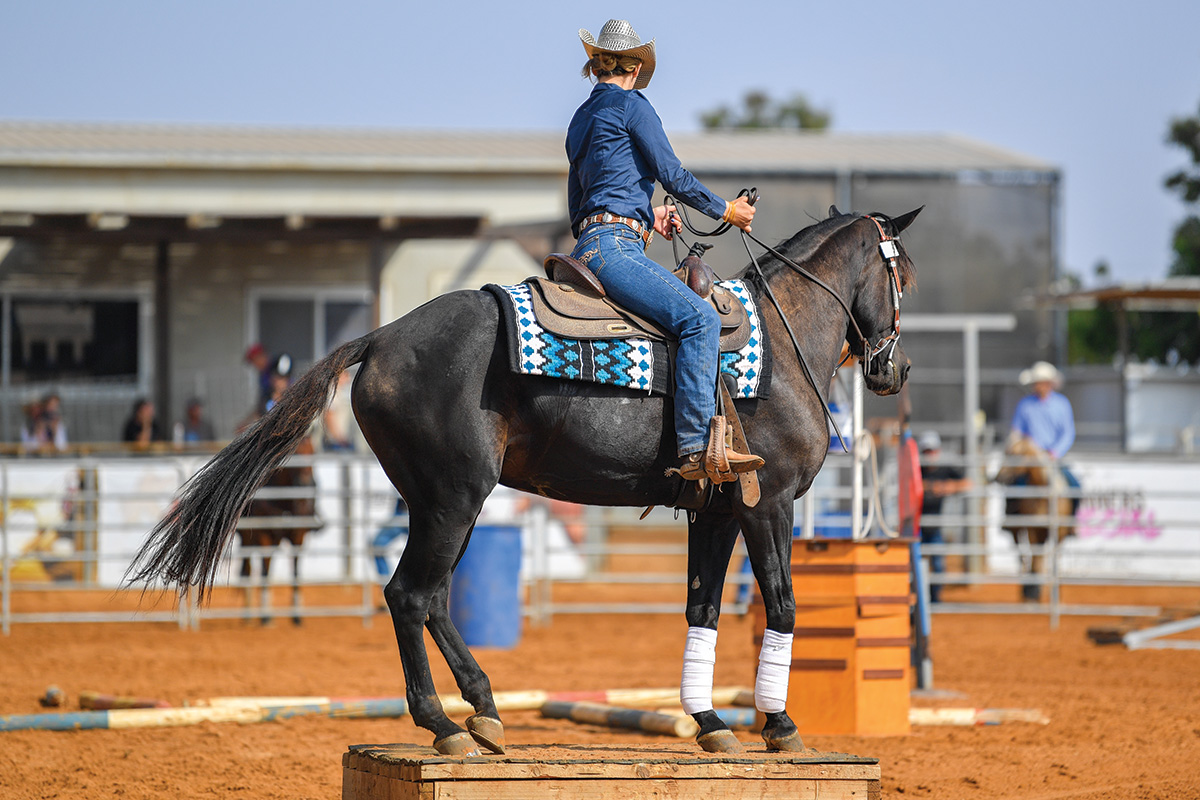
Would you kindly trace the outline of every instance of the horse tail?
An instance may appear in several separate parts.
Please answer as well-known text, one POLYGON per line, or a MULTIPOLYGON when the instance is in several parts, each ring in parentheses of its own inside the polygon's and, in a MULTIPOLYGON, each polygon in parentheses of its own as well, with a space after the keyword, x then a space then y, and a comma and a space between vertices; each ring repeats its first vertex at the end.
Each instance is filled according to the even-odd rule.
POLYGON ((342 345, 303 374, 265 415, 212 458, 201 470, 185 483, 172 506, 147 537, 124 576, 125 585, 161 579, 182 595, 189 586, 197 586, 202 600, 209 596, 219 563, 239 519, 257 491, 303 440, 312 424, 326 408, 339 375, 349 367, 366 359, 374 333, 342 345))

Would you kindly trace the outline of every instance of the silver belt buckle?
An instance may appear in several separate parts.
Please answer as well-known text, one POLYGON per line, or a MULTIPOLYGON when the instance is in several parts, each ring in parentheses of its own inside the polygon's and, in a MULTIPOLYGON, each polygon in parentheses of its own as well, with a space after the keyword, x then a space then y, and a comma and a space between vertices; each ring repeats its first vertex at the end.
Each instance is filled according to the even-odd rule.
POLYGON ((600 221, 604 224, 609 224, 613 222, 614 216, 609 212, 604 212, 601 217, 600 221))

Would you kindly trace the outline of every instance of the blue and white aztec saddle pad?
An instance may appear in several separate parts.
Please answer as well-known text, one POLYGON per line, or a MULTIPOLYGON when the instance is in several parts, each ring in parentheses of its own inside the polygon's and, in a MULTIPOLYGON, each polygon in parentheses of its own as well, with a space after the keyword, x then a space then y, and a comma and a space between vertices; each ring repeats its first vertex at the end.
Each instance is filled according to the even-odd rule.
MULTIPOLYGON (((523 283, 509 286, 490 284, 483 288, 496 295, 509 335, 510 362, 513 372, 621 386, 644 392, 666 395, 671 391, 673 373, 666 345, 658 341, 639 337, 586 340, 566 338, 543 330, 534 316, 529 286, 523 283)), ((769 381, 769 348, 755 300, 742 280, 726 280, 718 282, 746 307, 751 327, 750 339, 741 349, 720 354, 720 370, 736 378, 736 398, 765 398, 769 381)))

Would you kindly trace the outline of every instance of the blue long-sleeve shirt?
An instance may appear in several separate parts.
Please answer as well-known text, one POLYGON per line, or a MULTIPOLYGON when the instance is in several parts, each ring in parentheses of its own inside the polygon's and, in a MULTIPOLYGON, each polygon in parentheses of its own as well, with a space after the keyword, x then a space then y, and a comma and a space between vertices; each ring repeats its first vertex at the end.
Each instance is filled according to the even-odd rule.
POLYGON ((726 210, 725 202, 682 167, 667 138, 660 119, 647 99, 637 90, 626 90, 612 83, 599 83, 575 113, 568 128, 566 146, 570 167, 568 182, 568 203, 573 235, 578 236, 580 223, 585 217, 605 211, 640 220, 649 227, 654 222, 652 199, 656 179, 670 193, 710 217, 720 219, 726 210))
POLYGON ((1055 458, 1061 458, 1071 447, 1075 439, 1075 428, 1071 404, 1065 396, 1057 392, 1051 392, 1043 401, 1035 394, 1026 395, 1019 402, 1014 413, 1011 428, 1034 441, 1038 446, 1047 451, 1055 458))

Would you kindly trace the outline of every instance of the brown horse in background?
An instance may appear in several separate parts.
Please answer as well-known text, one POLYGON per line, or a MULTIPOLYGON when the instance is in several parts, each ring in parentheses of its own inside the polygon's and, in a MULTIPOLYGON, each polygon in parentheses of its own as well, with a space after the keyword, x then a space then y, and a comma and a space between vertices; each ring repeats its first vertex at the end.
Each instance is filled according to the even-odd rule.
MULTIPOLYGON (((1045 577, 1046 571, 1046 560, 1041 548, 1050 539, 1050 525, 1030 524, 1018 521, 1006 522, 1010 517, 1049 517, 1054 513, 1061 521, 1056 527, 1058 544, 1074 533, 1074 501, 1070 495, 1070 489, 1059 467, 1048 453, 1027 437, 1015 436, 1010 440, 1005 452, 1006 463, 996 476, 997 483, 1027 489, 1030 496, 1010 494, 1007 498, 1005 511, 1006 527, 1013 536, 1020 552, 1021 567, 1028 574, 1045 577), (1035 553, 1027 552, 1030 546, 1038 548, 1035 553), (1034 489, 1042 493, 1031 497, 1034 489)), ((1027 582, 1022 584, 1022 600, 1039 602, 1041 598, 1041 583, 1027 582)))
MULTIPOLYGON (((299 489, 308 491, 288 492, 297 496, 256 498, 252 501, 237 531, 242 547, 263 548, 278 548, 284 540, 292 544, 292 576, 291 593, 294 625, 300 625, 301 621, 298 611, 301 604, 299 581, 300 550, 307 534, 320 529, 320 523, 313 525, 310 521, 316 517, 315 482, 312 465, 307 464, 302 466, 287 466, 277 469, 264 485, 265 489, 299 489), (277 520, 297 518, 297 527, 276 527, 277 520), (255 527, 255 519, 265 519, 268 527, 255 527)), ((270 605, 270 587, 267 581, 272 557, 268 552, 261 555, 259 577, 261 581, 259 607, 263 611, 262 624, 270 624, 271 618, 265 613, 270 605)), ((242 558, 240 574, 244 582, 252 576, 253 558, 247 555, 242 558)), ((314 449, 311 438, 305 438, 294 452, 301 456, 313 455, 314 449)), ((246 608, 253 607, 253 586, 247 585, 245 589, 246 608)))

